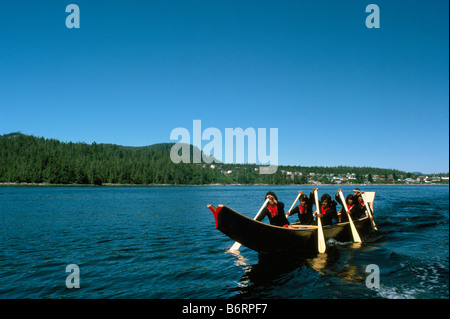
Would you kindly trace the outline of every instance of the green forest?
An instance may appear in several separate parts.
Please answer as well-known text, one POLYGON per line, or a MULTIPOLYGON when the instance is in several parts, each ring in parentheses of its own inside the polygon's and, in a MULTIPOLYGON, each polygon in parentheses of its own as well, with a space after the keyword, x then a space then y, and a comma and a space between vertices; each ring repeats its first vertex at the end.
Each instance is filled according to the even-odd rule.
POLYGON ((354 173, 356 178, 352 182, 363 183, 376 174, 395 176, 412 176, 412 174, 395 170, 363 167, 319 167, 279 166, 278 171, 274 174, 269 175, 259 174, 258 165, 246 164, 223 164, 219 163, 207 164, 183 163, 175 164, 170 159, 170 150, 173 144, 167 143, 141 147, 131 147, 108 144, 61 142, 57 140, 31 136, 19 133, 13 133, 0 136, 0 183, 37 183, 60 184, 88 184, 92 185, 115 184, 131 184, 142 185, 160 184, 183 185, 230 184, 273 184, 277 185, 292 184, 304 184, 308 182, 307 175, 313 172, 322 178, 329 179, 323 174, 341 174, 354 173), (289 175, 285 171, 296 172, 289 175))

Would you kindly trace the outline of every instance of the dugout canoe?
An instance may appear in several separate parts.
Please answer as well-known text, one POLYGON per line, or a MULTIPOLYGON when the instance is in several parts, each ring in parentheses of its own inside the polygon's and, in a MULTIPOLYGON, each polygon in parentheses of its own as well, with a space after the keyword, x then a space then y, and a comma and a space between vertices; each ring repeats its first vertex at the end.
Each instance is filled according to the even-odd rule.
MULTIPOLYGON (((214 215, 217 229, 232 239, 249 248, 260 253, 275 253, 291 251, 300 252, 313 252, 318 250, 317 226, 305 226, 294 223, 290 225, 294 228, 288 228, 270 225, 247 217, 224 205, 219 205, 217 208, 211 205, 207 205, 214 215)), ((344 222, 331 225, 323 226, 325 242, 332 238, 341 242, 349 242, 353 241, 352 235, 349 222, 344 222)), ((354 224, 361 238, 367 236, 372 230, 371 222, 368 216, 358 220, 354 220, 354 224)))

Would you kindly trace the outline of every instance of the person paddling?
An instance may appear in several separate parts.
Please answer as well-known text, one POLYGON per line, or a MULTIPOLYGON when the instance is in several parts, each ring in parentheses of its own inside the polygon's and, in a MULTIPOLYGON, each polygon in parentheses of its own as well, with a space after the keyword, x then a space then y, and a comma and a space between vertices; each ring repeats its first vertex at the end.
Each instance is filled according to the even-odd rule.
POLYGON ((265 197, 269 199, 268 205, 263 209, 261 213, 256 220, 261 221, 267 216, 271 225, 283 227, 289 227, 289 222, 286 217, 284 211, 284 202, 279 202, 275 193, 268 191, 265 197))
MULTIPOLYGON (((329 194, 323 194, 319 202, 319 213, 317 214, 318 218, 321 218, 322 224, 323 226, 327 225, 331 225, 333 222, 333 220, 337 221, 338 219, 336 208, 337 203, 333 200, 329 194)), ((314 191, 319 189, 313 187, 313 191, 310 196, 314 203, 315 200, 314 195, 314 191)))
MULTIPOLYGON (((357 196, 357 201, 359 209, 362 211, 362 214, 360 215, 364 214, 365 216, 369 216, 369 212, 367 212, 367 211, 364 200, 362 194, 364 194, 364 191, 361 191, 357 196)), ((373 217, 373 212, 369 205, 368 205, 370 210, 370 215, 371 213, 373 217)))
MULTIPOLYGON (((353 221, 354 220, 359 219, 365 215, 364 210, 362 210, 357 198, 358 198, 358 191, 357 193, 354 189, 354 194, 350 194, 346 196, 345 201, 345 206, 346 204, 348 210, 348 214, 345 211, 345 209, 341 209, 341 211, 337 214, 340 218, 340 222, 348 222, 348 215, 352 215, 351 216, 353 221)), ((340 188, 335 196, 335 200, 344 208, 343 204, 340 198, 339 193, 343 191, 340 188)))
POLYGON ((299 200, 300 204, 290 211, 287 212, 287 216, 291 216, 297 213, 300 223, 301 224, 305 225, 309 225, 313 224, 314 218, 312 211, 313 202, 301 191, 299 191, 300 197, 299 195, 299 200))

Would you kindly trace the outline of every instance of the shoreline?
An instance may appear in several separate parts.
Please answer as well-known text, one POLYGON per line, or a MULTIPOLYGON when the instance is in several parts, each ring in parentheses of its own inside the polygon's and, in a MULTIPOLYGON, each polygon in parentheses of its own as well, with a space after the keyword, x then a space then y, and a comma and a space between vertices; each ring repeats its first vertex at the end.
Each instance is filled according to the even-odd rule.
POLYGON ((387 184, 290 184, 286 185, 270 184, 240 184, 236 183, 230 184, 215 183, 209 184, 128 184, 106 183, 100 185, 90 184, 63 184, 41 183, 20 183, 4 182, 0 182, 0 187, 8 187, 12 186, 23 187, 89 187, 199 187, 204 186, 208 187, 221 186, 289 186, 308 187, 329 186, 334 186, 338 187, 343 186, 383 186, 381 185, 390 186, 426 186, 435 185, 449 186, 449 184, 439 183, 433 183, 413 184, 409 183, 387 184))

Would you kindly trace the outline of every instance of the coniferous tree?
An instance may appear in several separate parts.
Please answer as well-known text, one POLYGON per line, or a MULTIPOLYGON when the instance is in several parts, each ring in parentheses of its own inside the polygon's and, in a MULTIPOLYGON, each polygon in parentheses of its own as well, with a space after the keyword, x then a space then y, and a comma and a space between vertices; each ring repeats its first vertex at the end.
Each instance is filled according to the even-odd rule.
MULTIPOLYGON (((322 182, 333 182, 324 174, 343 175, 354 172, 358 183, 366 182, 363 176, 368 175, 367 182, 373 183, 373 175, 379 175, 392 176, 396 182, 398 176, 415 177, 413 173, 400 172, 396 170, 366 167, 320 167, 280 166, 274 174, 260 174, 258 166, 254 164, 247 164, 237 165, 220 163, 212 166, 205 163, 184 163, 174 164, 170 159, 169 153, 173 144, 159 144, 143 147, 126 147, 117 145, 93 143, 89 145, 85 143, 64 143, 51 139, 39 138, 18 133, 13 133, 0 136, 0 182, 67 184, 90 184, 101 185, 106 183, 131 184, 204 184, 219 183, 230 184, 234 183, 247 184, 257 183, 282 185, 299 184, 307 184, 307 176, 312 172, 322 175, 322 182)), ((193 153, 193 149, 191 145, 191 158, 193 153)))

